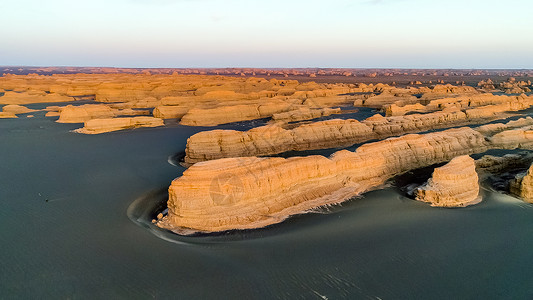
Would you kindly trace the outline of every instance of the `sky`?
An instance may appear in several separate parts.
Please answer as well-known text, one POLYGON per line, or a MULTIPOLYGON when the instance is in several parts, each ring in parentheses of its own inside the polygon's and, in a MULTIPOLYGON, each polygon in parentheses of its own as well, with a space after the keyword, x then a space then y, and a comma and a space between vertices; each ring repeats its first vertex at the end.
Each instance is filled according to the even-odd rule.
POLYGON ((266 1, 244 0, 0 0, 0 65, 51 66, 168 67, 266 67, 425 68, 533 68, 533 1, 529 0, 437 0, 270 0, 266 1))

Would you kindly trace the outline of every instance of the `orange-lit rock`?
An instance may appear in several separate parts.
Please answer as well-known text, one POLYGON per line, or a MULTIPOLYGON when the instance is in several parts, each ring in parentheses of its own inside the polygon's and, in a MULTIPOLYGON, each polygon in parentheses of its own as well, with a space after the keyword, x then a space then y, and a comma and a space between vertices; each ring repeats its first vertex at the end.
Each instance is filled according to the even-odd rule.
POLYGON ((57 94, 33 94, 26 92, 21 92, 21 93, 9 91, 4 94, 4 95, 0 97, 0 104, 20 104, 43 103, 66 102, 74 101, 74 98, 57 94))
POLYGON ((97 134, 114 131, 137 128, 142 127, 153 127, 164 126, 164 123, 162 119, 151 117, 126 117, 124 118, 93 119, 84 123, 84 127, 76 130, 75 131, 79 133, 88 134, 97 134))
POLYGON ((180 124, 192 126, 216 126, 214 125, 264 118, 269 117, 276 113, 282 112, 288 110, 291 104, 281 101, 262 104, 263 105, 246 105, 224 106, 210 109, 194 108, 188 111, 182 118, 180 124))
POLYGON ((60 116, 57 122, 60 123, 83 123, 92 119, 101 118, 111 118, 115 116, 115 111, 106 105, 102 104, 100 105, 96 104, 96 105, 89 104, 87 105, 75 106, 69 105, 60 109, 60 116))
POLYGON ((416 200, 429 203, 431 206, 442 207, 463 207, 476 204, 482 200, 479 194, 479 189, 478 176, 476 172, 476 166, 474 161, 469 155, 465 155, 454 158, 444 166, 434 169, 432 176, 425 185, 417 189, 416 194, 416 200))
POLYGON ((167 119, 180 118, 184 116, 189 110, 189 107, 183 106, 157 106, 153 111, 153 116, 158 118, 167 119))
POLYGON ((37 111, 37 110, 27 108, 27 107, 19 105, 6 105, 2 107, 2 111, 5 113, 20 114, 29 113, 37 111))
POLYGON ((291 215, 301 213, 313 208, 325 205, 339 203, 384 183, 390 177, 409 170, 449 160, 457 156, 486 151, 488 144, 480 133, 469 128, 459 128, 436 133, 403 136, 361 146, 354 152, 343 150, 336 153, 329 158, 321 156, 296 157, 287 159, 281 158, 233 158, 197 163, 183 173, 183 176, 174 180, 169 188, 168 215, 158 222, 159 226, 181 233, 193 231, 213 232, 234 229, 246 229, 262 227, 282 221, 291 215))

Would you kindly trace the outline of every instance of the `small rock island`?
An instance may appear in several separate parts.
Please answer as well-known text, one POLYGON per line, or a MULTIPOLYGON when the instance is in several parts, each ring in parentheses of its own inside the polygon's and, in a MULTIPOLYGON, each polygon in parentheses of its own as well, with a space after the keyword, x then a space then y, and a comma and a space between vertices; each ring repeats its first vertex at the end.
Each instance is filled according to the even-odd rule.
POLYGON ((428 203, 436 207, 464 207, 476 204, 482 200, 479 194, 479 189, 478 176, 476 172, 476 167, 474 159, 466 155, 453 158, 450 162, 443 166, 435 169, 431 178, 425 185, 417 189, 416 194, 416 200, 428 203))

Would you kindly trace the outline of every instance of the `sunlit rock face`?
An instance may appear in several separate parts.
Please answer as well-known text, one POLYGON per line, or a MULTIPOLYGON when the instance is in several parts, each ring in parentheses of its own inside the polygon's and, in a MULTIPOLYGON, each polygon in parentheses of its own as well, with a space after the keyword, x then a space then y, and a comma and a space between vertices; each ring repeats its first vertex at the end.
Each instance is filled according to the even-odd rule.
POLYGON ((29 113, 37 111, 37 110, 27 108, 27 107, 19 105, 6 105, 2 107, 2 112, 7 113, 16 114, 20 114, 29 113))
MULTIPOLYGON (((505 100, 502 104, 471 107, 463 110, 455 106, 448 106, 442 110, 429 113, 384 117, 378 114, 361 121, 350 119, 340 119, 321 121, 301 125, 291 129, 285 129, 278 125, 268 125, 263 128, 259 127, 244 132, 232 130, 217 130, 201 132, 190 137, 187 144, 185 162, 190 163, 221 158, 247 156, 265 156, 293 150, 299 151, 331 148, 348 146, 378 138, 384 138, 434 129, 446 128, 466 124, 482 123, 507 116, 505 112, 527 108, 533 105, 533 97, 513 97, 503 96, 500 100, 505 100)), ((491 130, 488 126, 486 130, 491 130)))
POLYGON ((230 106, 225 106, 214 108, 194 108, 187 112, 182 118, 180 124, 192 126, 210 126, 241 121, 258 119, 263 118, 270 117, 274 114, 287 111, 291 107, 289 103, 280 100, 278 101, 270 101, 263 104, 246 104, 230 106))
POLYGON ((276 121, 291 122, 307 120, 315 119, 320 117, 329 116, 333 114, 337 114, 341 112, 341 108, 334 108, 336 109, 330 108, 314 109, 307 107, 302 107, 295 110, 291 110, 286 112, 274 114, 271 118, 276 121))
POLYGON ((60 116, 57 122, 62 123, 83 123, 92 119, 101 118, 111 118, 115 116, 115 111, 107 105, 101 104, 92 105, 85 105, 77 106, 69 105, 60 109, 60 116))
POLYGON ((151 117, 127 117, 123 118, 116 118, 96 119, 92 119, 84 123, 84 127, 76 130, 76 132, 86 134, 98 134, 102 133, 135 128, 144 127, 153 127, 164 126, 164 123, 162 119, 151 117))
POLYGON ((442 207, 463 207, 479 203, 480 202, 478 177, 474 160, 470 157, 466 155, 454 158, 450 162, 443 166, 435 169, 431 177, 425 185, 417 189, 416 194, 416 200, 429 203, 431 206, 442 207))
POLYGON ((178 119, 182 117, 189 111, 189 107, 185 106, 173 105, 165 105, 163 106, 158 106, 154 108, 153 112, 153 116, 158 118, 167 119, 174 119, 174 118, 178 119))
POLYGON ((528 203, 533 203, 533 165, 524 173, 518 174, 515 179, 511 181, 510 186, 510 192, 518 196, 528 203))
POLYGON ((168 215, 158 222, 159 226, 179 232, 184 229, 210 232, 234 229, 257 228, 280 222, 291 215, 324 205, 339 203, 382 184, 390 177, 409 170, 449 160, 457 156, 486 151, 488 145, 483 135, 470 128, 459 128, 436 133, 420 135, 413 134, 363 145, 354 152, 342 150, 328 158, 321 156, 295 157, 287 159, 281 158, 232 158, 209 161, 195 164, 183 173, 183 176, 174 180, 169 188, 168 215))

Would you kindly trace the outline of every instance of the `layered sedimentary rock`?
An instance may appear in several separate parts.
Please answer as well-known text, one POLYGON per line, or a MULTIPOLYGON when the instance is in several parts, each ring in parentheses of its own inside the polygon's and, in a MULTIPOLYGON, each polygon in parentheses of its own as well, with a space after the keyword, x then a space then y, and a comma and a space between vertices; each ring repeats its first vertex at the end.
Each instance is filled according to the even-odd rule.
POLYGON ((476 170, 483 172, 480 174, 499 174, 504 173, 510 170, 521 168, 525 166, 530 166, 533 162, 533 153, 529 152, 523 152, 519 153, 507 154, 502 156, 485 155, 476 161, 476 170))
POLYGON ((392 104, 398 101, 401 101, 405 103, 415 103, 419 100, 414 96, 410 95, 399 95, 393 94, 387 91, 387 92, 382 93, 379 95, 370 97, 367 99, 363 101, 363 105, 367 106, 376 107, 380 107, 387 104, 392 104))
POLYGON ((420 99, 425 101, 430 100, 442 98, 449 97, 456 95, 469 94, 475 94, 479 93, 475 88, 468 86, 455 86, 448 84, 444 85, 442 84, 436 84, 433 88, 423 87, 419 88, 418 93, 422 94, 420 99))
POLYGON ((111 118, 115 116, 115 111, 108 106, 103 104, 99 105, 90 105, 73 106, 69 105, 60 109, 60 116, 57 122, 60 123, 83 123, 92 119, 103 118, 111 118))
POLYGON ((518 196, 528 203, 533 203, 533 165, 524 173, 518 174, 515 179, 511 181, 510 186, 510 192, 518 196))
POLYGON ((214 125, 264 118, 269 117, 276 113, 287 111, 292 106, 288 103, 280 101, 261 104, 263 105, 246 105, 224 106, 210 109, 194 108, 188 111, 181 119, 180 124, 192 126, 216 126, 214 125))
POLYGON ((289 131, 276 124, 254 128, 244 132, 232 130, 216 130, 200 132, 190 137, 187 142, 185 162, 190 163, 227 157, 256 156, 269 155, 293 150, 298 151, 313 149, 323 149, 335 147, 342 145, 351 145, 355 143, 377 137, 370 127, 356 120, 345 120, 335 119, 301 125, 289 131))
MULTIPOLYGON (((302 125, 290 130, 284 129, 278 125, 267 125, 268 128, 255 128, 245 132, 230 130, 217 130, 201 132, 190 137, 187 144, 185 162, 190 163, 228 157, 253 156, 262 156, 280 153, 287 151, 297 151, 332 148, 349 146, 378 138, 384 138, 403 134, 484 122, 506 116, 496 106, 474 108, 463 111, 453 107, 447 108, 442 111, 424 114, 414 114, 403 116, 384 117, 378 114, 360 122, 352 119, 344 120, 339 119, 323 121, 302 125)), ((502 111, 507 111, 507 105, 502 111)))
POLYGON ((0 97, 0 104, 23 104, 40 103, 67 102, 74 101, 74 98, 54 93, 49 94, 42 92, 37 93, 25 92, 20 92, 7 91, 4 95, 0 97))
POLYGON ((515 129, 509 130, 504 131, 496 134, 489 138, 492 143, 502 149, 514 149, 518 148, 525 149, 533 149, 533 127, 531 124, 530 126, 520 127, 515 129))
POLYGON ((123 118, 117 118, 95 119, 90 120, 84 123, 84 127, 76 130, 75 131, 79 133, 88 134, 97 134, 114 131, 143 127, 153 127, 164 126, 164 123, 162 119, 151 117, 127 117, 123 118))
POLYGON ((186 106, 157 106, 153 111, 153 116, 158 118, 167 119, 180 118, 184 116, 189 110, 190 108, 186 106))
POLYGON ((293 122, 313 119, 340 113, 342 109, 338 108, 330 108, 314 109, 307 107, 301 107, 301 108, 282 113, 274 114, 272 117, 273 120, 278 121, 289 122, 293 122))
POLYGON ((480 202, 478 176, 476 172, 476 166, 474 160, 469 156, 465 155, 454 158, 444 166, 434 169, 432 176, 425 185, 417 189, 416 194, 416 200, 428 203, 436 207, 463 207, 479 203, 480 202))
POLYGON ((19 105, 6 105, 2 107, 2 110, 4 113, 19 114, 29 113, 37 111, 37 110, 27 108, 27 107, 19 105))
POLYGON ((256 228, 280 222, 287 217, 322 205, 338 203, 381 184, 390 177, 408 170, 450 160, 456 156, 486 151, 489 145, 482 134, 470 128, 460 128, 422 135, 413 134, 363 145, 354 152, 342 150, 328 158, 321 156, 298 157, 286 159, 282 158, 233 158, 197 163, 183 173, 183 176, 174 180, 169 188, 168 215, 159 222, 159 226, 179 232, 184 229, 209 232, 236 229, 256 228))
MULTIPOLYGON (((112 108, 107 105, 103 104, 87 104, 78 106, 69 105, 64 107, 58 107, 59 116, 58 123, 83 123, 92 119, 98 119, 111 118, 119 116, 149 115, 149 111, 145 110, 122 109, 122 110, 112 108)), ((47 112, 47 116, 54 116, 55 114, 50 113, 49 115, 47 112)))
POLYGON ((516 120, 512 120, 506 123, 496 123, 483 125, 476 128, 476 130, 487 136, 492 136, 496 134, 504 131, 508 131, 512 129, 517 129, 522 128, 533 125, 533 118, 529 117, 524 117, 526 118, 521 118, 516 120))
POLYGON ((416 112, 423 112, 427 111, 427 108, 423 105, 419 103, 415 103, 417 104, 409 104, 401 106, 397 105, 398 104, 393 104, 386 106, 386 116, 399 116, 407 114, 405 113, 416 112))
MULTIPOLYGON (((528 108, 533 104, 533 97, 524 95, 517 96, 495 95, 488 93, 483 94, 476 94, 464 96, 448 97, 432 100, 425 106, 419 103, 413 104, 408 104, 400 102, 385 106, 387 116, 402 115, 413 112, 431 112, 451 108, 455 108, 463 110, 485 107, 499 112, 506 111, 516 111, 528 108)), ((477 110, 473 112, 481 112, 481 110, 477 110)))

